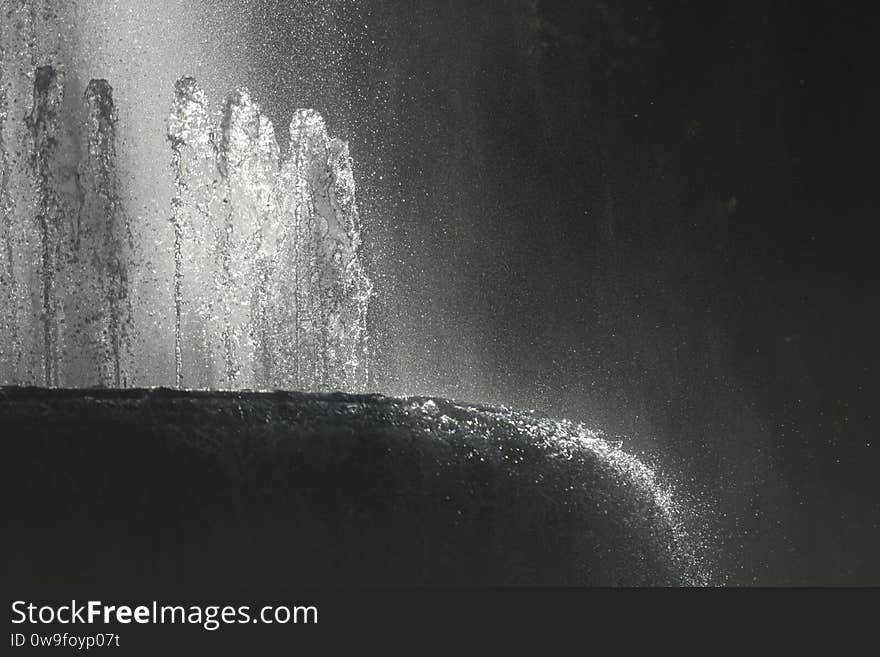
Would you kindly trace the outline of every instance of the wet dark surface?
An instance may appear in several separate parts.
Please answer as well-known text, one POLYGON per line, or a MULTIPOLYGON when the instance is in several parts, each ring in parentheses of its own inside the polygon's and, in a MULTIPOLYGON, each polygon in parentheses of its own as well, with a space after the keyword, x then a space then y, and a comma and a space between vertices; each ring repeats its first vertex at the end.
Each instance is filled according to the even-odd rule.
POLYGON ((694 582, 696 568, 669 504, 639 462, 573 426, 501 409, 469 407, 439 400, 286 393, 184 392, 166 390, 82 391, 0 388, 3 465, 2 482, 5 581, 14 585, 236 585, 289 586, 541 584, 546 585, 680 584, 694 582))

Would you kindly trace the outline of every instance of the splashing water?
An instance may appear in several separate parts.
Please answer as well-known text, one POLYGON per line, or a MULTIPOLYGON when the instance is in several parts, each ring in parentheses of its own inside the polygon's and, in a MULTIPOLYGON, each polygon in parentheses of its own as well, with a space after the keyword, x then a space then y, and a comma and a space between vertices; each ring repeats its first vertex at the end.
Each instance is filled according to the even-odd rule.
MULTIPOLYGON (((141 312, 139 316, 172 315, 175 384, 188 388, 237 389, 364 390, 369 379, 367 311, 373 288, 360 260, 360 229, 351 159, 346 142, 330 137, 321 116, 313 110, 296 110, 290 125, 290 147, 282 155, 270 122, 244 88, 230 93, 219 112, 211 112, 206 95, 193 78, 184 77, 175 83, 166 132, 175 191, 167 209, 174 233, 173 244, 155 245, 173 252, 172 294, 165 312, 141 312)), ((37 24, 32 12, 19 2, 13 23, 0 36, 2 82, 0 100, 0 207, 3 213, 0 228, 0 383, 74 387, 130 385, 135 372, 150 370, 149 361, 162 356, 139 347, 130 272, 143 264, 137 257, 117 173, 117 116, 110 83, 91 79, 79 103, 72 103, 63 69, 49 65, 35 66, 41 55, 26 45, 37 24), (26 116, 9 108, 28 107, 26 116)))
POLYGON ((201 387, 279 387, 311 390, 332 389, 362 390, 368 378, 366 314, 372 288, 358 257, 360 233, 348 145, 328 136, 323 120, 312 110, 298 110, 290 124, 291 145, 282 159, 271 124, 243 89, 228 95, 218 122, 211 122, 205 95, 191 77, 177 82, 172 113, 168 123, 177 192, 173 201, 175 237, 176 370, 179 384, 201 387))

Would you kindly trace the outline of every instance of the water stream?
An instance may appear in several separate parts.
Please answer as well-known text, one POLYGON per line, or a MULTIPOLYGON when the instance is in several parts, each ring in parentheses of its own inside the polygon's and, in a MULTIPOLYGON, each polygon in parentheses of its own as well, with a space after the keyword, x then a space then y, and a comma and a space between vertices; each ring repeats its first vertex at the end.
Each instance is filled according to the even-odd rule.
POLYGON ((167 214, 138 221, 170 221, 174 240, 135 244, 143 230, 129 214, 118 165, 118 116, 111 81, 93 78, 84 86, 66 72, 38 32, 42 17, 28 3, 10 2, 0 37, 0 202, 0 383, 57 387, 159 385, 167 382, 144 380, 144 372, 156 371, 156 359, 173 358, 174 383, 183 388, 237 389, 364 390, 368 384, 370 344, 366 318, 373 287, 362 266, 360 227, 352 162, 347 142, 331 137, 321 116, 311 109, 296 110, 290 119, 290 145, 282 154, 271 123, 245 88, 230 92, 220 107, 213 107, 194 77, 183 77, 168 91, 167 156, 174 184, 172 197, 157 199, 167 214), (158 318, 174 327, 163 335, 174 344, 152 349, 144 336, 152 329, 143 318, 158 318), (134 281, 152 281, 169 295, 145 294, 134 281), (155 268, 158 260, 171 260, 174 267, 155 268))

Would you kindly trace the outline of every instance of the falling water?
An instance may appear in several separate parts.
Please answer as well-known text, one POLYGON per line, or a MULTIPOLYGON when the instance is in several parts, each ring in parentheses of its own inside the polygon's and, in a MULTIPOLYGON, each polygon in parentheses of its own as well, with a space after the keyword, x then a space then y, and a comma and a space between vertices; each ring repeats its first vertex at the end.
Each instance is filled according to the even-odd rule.
POLYGON ((25 45, 33 16, 20 2, 13 14, 19 22, 0 37, 0 156, 2 160, 0 246, 0 384, 124 387, 165 353, 173 353, 176 384, 185 388, 237 389, 364 390, 369 379, 367 311, 373 289, 360 259, 360 230, 351 160, 346 142, 330 137, 322 117, 313 110, 297 110, 291 119, 289 149, 281 154, 272 125, 245 89, 235 89, 215 111, 193 77, 181 78, 173 87, 167 124, 168 158, 175 188, 166 205, 174 236, 172 244, 155 243, 173 263, 167 308, 136 314, 132 274, 148 264, 138 256, 117 168, 117 115, 110 82, 92 79, 74 101, 63 66, 39 64, 40 54, 25 45), (152 353, 136 335, 145 329, 134 318, 147 315, 173 316, 173 349, 152 353))
POLYGON ((168 123, 176 192, 172 204, 175 235, 175 355, 178 384, 189 387, 328 389, 362 390, 368 378, 366 314, 372 288, 359 259, 360 231, 348 145, 328 136, 323 120, 312 110, 298 110, 291 123, 291 143, 287 153, 281 157, 272 125, 243 88, 229 94, 218 117, 213 119, 204 93, 191 77, 176 83, 173 107, 168 123))

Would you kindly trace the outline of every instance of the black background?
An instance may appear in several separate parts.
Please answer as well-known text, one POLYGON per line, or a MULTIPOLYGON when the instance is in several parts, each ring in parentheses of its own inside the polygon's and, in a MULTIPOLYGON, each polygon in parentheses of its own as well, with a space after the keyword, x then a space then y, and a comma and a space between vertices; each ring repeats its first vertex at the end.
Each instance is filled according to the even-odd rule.
POLYGON ((292 3, 264 0, 245 5, 251 89, 281 127, 296 106, 312 106, 323 112, 333 132, 351 140, 370 267, 377 284, 375 389, 382 392, 432 394, 536 409, 603 428, 659 467, 695 505, 720 548, 720 566, 735 584, 880 584, 880 455, 874 399, 878 346, 876 250, 877 54, 868 14, 853 5, 791 2, 510 1, 342 2, 292 3))

